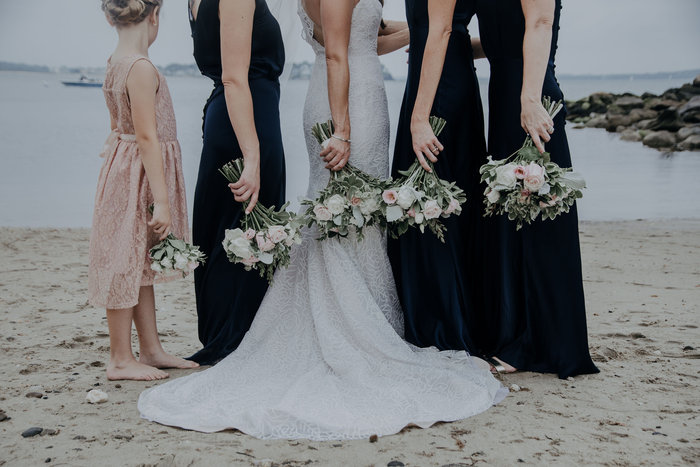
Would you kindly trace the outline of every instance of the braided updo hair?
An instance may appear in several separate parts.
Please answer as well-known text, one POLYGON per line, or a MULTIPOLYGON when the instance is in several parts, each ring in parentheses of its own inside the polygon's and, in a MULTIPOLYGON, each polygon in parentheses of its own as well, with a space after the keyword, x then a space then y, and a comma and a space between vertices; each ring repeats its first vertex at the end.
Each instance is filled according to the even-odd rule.
POLYGON ((101 7, 114 26, 120 26, 140 23, 150 15, 153 9, 162 5, 163 0, 102 0, 101 7))

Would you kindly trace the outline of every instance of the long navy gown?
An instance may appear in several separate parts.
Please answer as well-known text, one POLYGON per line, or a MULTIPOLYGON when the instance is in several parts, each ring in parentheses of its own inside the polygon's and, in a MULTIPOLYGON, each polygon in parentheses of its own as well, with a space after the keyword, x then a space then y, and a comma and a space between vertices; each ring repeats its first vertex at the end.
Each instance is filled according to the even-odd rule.
MULTIPOLYGON (((431 233, 422 234, 415 228, 398 239, 389 241, 388 251, 405 317, 405 336, 408 341, 420 347, 436 346, 440 349, 467 350, 474 354, 478 353, 473 332, 475 328, 473 308, 477 271, 472 267, 477 249, 474 232, 475 219, 482 214, 475 200, 480 196, 478 168, 486 158, 483 111, 474 67, 470 36, 466 27, 474 13, 475 0, 459 0, 456 5, 452 28, 442 73, 431 114, 446 119, 447 126, 439 138, 445 148, 435 166, 436 172, 441 178, 456 182, 467 194, 469 200, 460 216, 443 219, 447 228, 446 243, 442 243, 431 233)), ((407 83, 398 128, 392 171, 394 177, 399 170, 406 170, 415 159, 410 128, 410 122, 419 84, 423 55, 429 30, 427 4, 429 0, 406 0, 406 11, 410 34, 410 51, 407 83)))
MULTIPOLYGON (((195 285, 199 338, 204 347, 190 358, 202 364, 211 364, 225 357, 237 347, 250 326, 268 287, 267 282, 254 271, 246 272, 243 266, 230 263, 222 246, 225 230, 237 227, 244 215, 242 204, 235 202, 226 180, 217 170, 230 160, 243 157, 228 115, 222 80, 219 9, 219 0, 202 0, 195 19, 190 18, 194 43, 194 56, 201 73, 214 81, 214 89, 204 108, 203 145, 195 193, 193 216, 193 240, 208 257, 206 263, 195 270, 195 285)), ((278 23, 263 0, 256 0, 253 29, 249 83, 253 101, 255 124, 260 144, 261 182, 259 202, 266 206, 282 206, 285 198, 285 165, 280 126, 279 107, 280 89, 279 78, 284 66, 284 48, 278 23)))
MULTIPOLYGON (((577 212, 575 207, 568 213, 553 220, 537 221, 517 232, 514 224, 505 217, 484 219, 483 258, 484 271, 483 302, 479 307, 486 324, 481 330, 487 351, 521 370, 554 373, 563 378, 579 374, 588 374, 598 372, 589 355, 579 241, 577 212)), ((491 67, 489 90, 489 151, 496 159, 507 157, 520 147, 527 135, 520 125, 520 100, 523 71, 523 42, 525 23, 520 0, 477 0, 477 10, 482 44, 491 67)), ((561 167, 571 167, 571 160, 565 128, 565 111, 555 117, 555 130, 546 149, 561 167)), ((550 56, 542 94, 562 101, 563 95, 556 79, 554 62, 558 36, 561 1, 557 0, 550 56)))

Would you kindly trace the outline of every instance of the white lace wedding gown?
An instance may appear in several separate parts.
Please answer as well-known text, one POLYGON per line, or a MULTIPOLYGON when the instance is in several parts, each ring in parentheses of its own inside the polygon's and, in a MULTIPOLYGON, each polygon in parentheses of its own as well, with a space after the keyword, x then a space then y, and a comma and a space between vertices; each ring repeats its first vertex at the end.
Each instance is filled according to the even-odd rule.
MULTIPOLYGON (((143 392, 137 405, 144 419, 207 433, 232 428, 259 438, 330 440, 355 439, 396 433, 409 424, 427 427, 438 421, 455 421, 483 412, 504 397, 506 391, 487 370, 479 366, 463 352, 439 352, 434 349, 418 349, 405 342, 397 332, 402 330, 401 313, 383 236, 379 230, 369 232, 361 243, 349 238, 317 242, 315 230, 306 231, 302 244, 294 249, 289 267, 278 271, 250 329, 237 350, 210 369, 179 378, 143 392)), ((381 11, 379 0, 360 0, 354 11, 350 44, 350 116, 353 142, 350 163, 375 176, 388 176, 389 117, 381 67, 375 50, 381 11)), ((304 128, 330 118, 323 48, 312 39, 309 19, 302 10, 300 14, 306 27, 305 35, 317 54, 304 111, 304 128)), ((312 198, 325 185, 329 176, 319 155, 320 147, 309 134, 306 139, 311 167, 309 194, 312 198)))

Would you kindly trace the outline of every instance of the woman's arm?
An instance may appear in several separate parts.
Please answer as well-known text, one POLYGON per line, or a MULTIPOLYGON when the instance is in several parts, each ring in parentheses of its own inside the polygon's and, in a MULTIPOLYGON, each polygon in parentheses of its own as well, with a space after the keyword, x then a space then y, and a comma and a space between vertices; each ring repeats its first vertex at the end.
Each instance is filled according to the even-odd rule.
POLYGON ((521 94, 521 126, 531 137, 535 145, 541 153, 545 151, 544 142, 550 141, 550 135, 554 130, 553 120, 549 116, 542 104, 542 90, 551 48, 552 31, 555 9, 555 0, 521 0, 526 25, 523 43, 523 84, 521 94))
POLYGON ((410 39, 410 35, 408 26, 406 22, 392 21, 384 21, 385 27, 379 29, 377 48, 378 55, 384 55, 395 51, 401 48, 408 46, 410 39))
POLYGON ((139 152, 154 200, 154 209, 151 221, 147 224, 163 239, 170 233, 171 219, 167 187, 165 180, 162 149, 157 136, 156 107, 156 94, 159 84, 159 80, 157 72, 152 64, 145 60, 138 60, 131 69, 127 78, 127 90, 131 106, 132 120, 139 152))
POLYGON ((327 67, 328 89, 330 109, 335 128, 334 137, 330 139, 328 145, 320 154, 327 163, 326 168, 336 171, 341 170, 346 164, 350 156, 350 142, 351 133, 349 111, 349 84, 350 80, 348 54, 352 17, 355 4, 355 0, 320 0, 320 13, 327 67))
POLYGON ((471 40, 471 44, 473 52, 473 57, 476 61, 476 59, 481 59, 486 58, 486 55, 482 45, 479 37, 472 37, 471 40))
POLYGON ((248 79, 250 62, 255 0, 222 0, 219 5, 222 68, 222 77, 228 114, 244 159, 244 168, 238 183, 229 185, 237 202, 250 201, 246 213, 251 213, 258 199, 260 186, 260 153, 259 142, 255 124, 253 102, 248 79))
POLYGON ((434 134, 429 123, 430 114, 441 76, 447 49, 452 29, 452 22, 456 0, 428 0, 429 30, 423 57, 419 86, 411 120, 411 130, 413 142, 413 149, 420 163, 425 170, 433 171, 425 160, 426 156, 431 162, 437 162, 436 154, 445 149, 434 134))

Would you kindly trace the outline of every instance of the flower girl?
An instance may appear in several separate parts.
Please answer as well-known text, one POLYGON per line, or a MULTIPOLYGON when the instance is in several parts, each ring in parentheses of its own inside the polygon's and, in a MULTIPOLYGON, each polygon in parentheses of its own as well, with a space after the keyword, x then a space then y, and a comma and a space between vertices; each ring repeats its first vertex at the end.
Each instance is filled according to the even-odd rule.
POLYGON ((187 212, 180 149, 176 137, 176 127, 173 107, 166 81, 149 60, 148 49, 157 36, 161 0, 102 0, 102 8, 110 24, 116 27, 119 38, 118 45, 109 60, 104 85, 105 99, 110 112, 112 132, 104 150, 105 159, 98 181, 90 245, 89 282, 89 301, 94 306, 106 308, 111 348, 107 376, 111 380, 155 380, 169 377, 161 368, 195 368, 197 364, 169 355, 163 350, 157 333, 153 284, 156 280, 156 272, 150 269, 149 249, 171 233, 180 238, 188 238, 187 212), (140 352, 138 362, 134 357, 131 346, 132 320, 138 332, 140 352), (153 205, 152 216, 148 210, 153 205))

